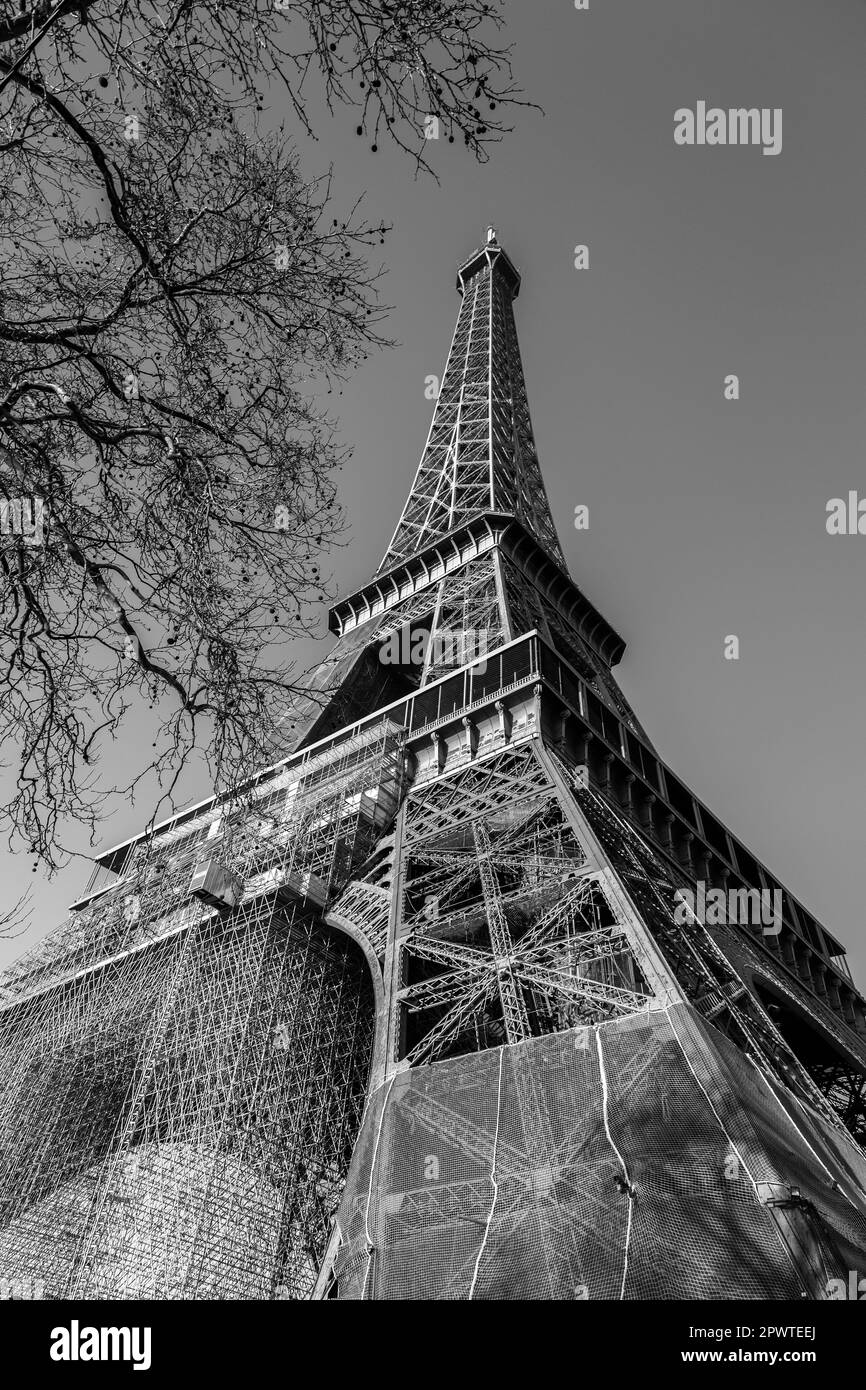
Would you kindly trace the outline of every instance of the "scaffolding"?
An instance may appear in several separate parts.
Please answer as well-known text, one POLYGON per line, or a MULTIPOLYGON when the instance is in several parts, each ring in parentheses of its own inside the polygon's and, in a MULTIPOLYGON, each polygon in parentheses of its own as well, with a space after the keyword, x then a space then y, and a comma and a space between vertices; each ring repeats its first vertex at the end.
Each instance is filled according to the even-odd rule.
POLYGON ((198 1299, 300 1298, 310 1293, 340 1197, 363 1107, 374 1028, 370 976, 357 946, 322 922, 323 912, 393 818, 401 792, 402 732, 385 719, 360 732, 275 770, 242 801, 212 801, 198 813, 130 845, 121 877, 6 972, 0 981, 0 1274, 42 1281, 46 1297, 198 1299), (239 900, 191 896, 190 887, 203 881, 203 866, 214 882, 233 885, 239 900))

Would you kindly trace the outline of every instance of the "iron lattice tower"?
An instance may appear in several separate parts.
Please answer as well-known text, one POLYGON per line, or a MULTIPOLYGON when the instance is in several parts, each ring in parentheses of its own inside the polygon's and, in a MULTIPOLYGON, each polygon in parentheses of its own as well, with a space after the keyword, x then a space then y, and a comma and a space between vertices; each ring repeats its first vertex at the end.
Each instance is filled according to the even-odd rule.
POLYGON ((461 307, 426 446, 403 514, 374 578, 331 610, 336 642, 295 714, 292 755, 250 781, 243 812, 217 797, 102 857, 68 924, 3 977, 1 1140, 7 1159, 0 1217, 0 1266, 43 1278, 53 1291, 174 1297, 507 1298, 828 1298, 866 1252, 865 1008, 838 943, 661 761, 613 677, 625 644, 567 574, 536 456, 512 309, 521 279, 493 232, 458 270, 461 307))

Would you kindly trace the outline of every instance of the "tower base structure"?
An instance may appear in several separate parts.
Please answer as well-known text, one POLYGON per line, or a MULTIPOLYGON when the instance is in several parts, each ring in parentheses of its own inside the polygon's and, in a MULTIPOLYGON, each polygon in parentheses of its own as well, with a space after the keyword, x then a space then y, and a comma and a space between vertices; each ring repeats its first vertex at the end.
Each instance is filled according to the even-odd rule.
POLYGON ((339 1243, 326 1285, 340 1299, 789 1300, 849 1297, 850 1271, 862 1269, 866 1238, 866 1162, 860 1150, 816 1112, 796 1102, 685 1003, 398 1073, 370 1099, 339 1219, 339 1243), (523 1106, 528 1082, 547 1115, 552 1143, 537 1149, 523 1106))
MULTIPOLYGON (((846 1299, 866 1262, 866 1157, 827 1088, 819 1054, 854 1068, 862 1040, 814 1000, 811 1045, 798 1055, 789 1019, 810 1016, 810 997, 785 966, 781 924, 712 927, 683 906, 695 900, 697 850, 685 867, 664 820, 642 825, 634 776, 623 782, 578 717, 563 727, 561 706, 544 685, 535 683, 475 712, 480 737, 468 741, 463 717, 444 722, 437 741, 408 739, 414 775, 388 841, 391 928, 377 946, 386 1006, 379 1016, 371 1086, 343 1200, 315 1296, 345 1299, 846 1299)), ((327 919, 336 925, 363 887, 354 882, 327 919)))

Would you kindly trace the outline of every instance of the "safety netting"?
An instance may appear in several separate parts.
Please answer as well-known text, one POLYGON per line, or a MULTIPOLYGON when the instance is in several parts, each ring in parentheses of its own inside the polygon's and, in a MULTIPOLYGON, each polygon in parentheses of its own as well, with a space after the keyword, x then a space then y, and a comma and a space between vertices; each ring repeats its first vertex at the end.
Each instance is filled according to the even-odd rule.
POLYGON ((340 1239, 331 1292, 344 1299, 793 1299, 828 1296, 822 1290, 862 1262, 866 1248, 866 1162, 857 1146, 790 1094, 684 1003, 595 1026, 575 1029, 395 1073, 369 1100, 338 1219, 340 1239))

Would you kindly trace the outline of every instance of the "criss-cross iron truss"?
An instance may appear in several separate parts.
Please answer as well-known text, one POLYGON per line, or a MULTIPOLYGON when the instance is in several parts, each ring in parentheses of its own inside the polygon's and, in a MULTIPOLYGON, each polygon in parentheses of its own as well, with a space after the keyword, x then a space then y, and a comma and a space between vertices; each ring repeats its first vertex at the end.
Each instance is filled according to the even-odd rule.
POLYGON ((495 239, 470 257, 460 271, 459 282, 463 298, 425 449, 407 502, 379 570, 383 572, 416 554, 431 542, 485 511, 511 513, 521 520, 563 567, 564 561, 551 514, 536 453, 512 307, 519 279, 495 239))
POLYGON ((565 816, 549 776, 528 745, 490 758, 489 763, 416 790, 407 801, 404 824, 403 891, 400 922, 403 985, 396 997, 408 1036, 405 1060, 415 1066, 466 1049, 519 1041, 574 1024, 635 1012, 648 1006, 648 992, 624 931, 565 816))

